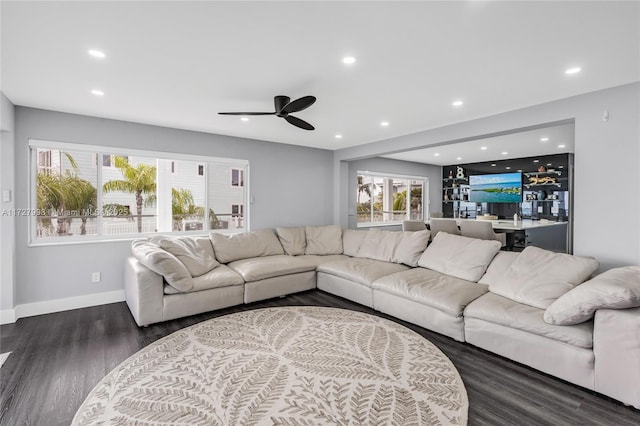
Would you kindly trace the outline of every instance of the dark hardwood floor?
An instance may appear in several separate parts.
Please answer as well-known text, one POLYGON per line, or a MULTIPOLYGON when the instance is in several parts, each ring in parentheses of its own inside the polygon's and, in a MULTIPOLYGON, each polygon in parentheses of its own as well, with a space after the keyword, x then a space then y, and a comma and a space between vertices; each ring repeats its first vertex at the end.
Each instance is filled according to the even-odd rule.
POLYGON ((14 324, 0 326, 0 352, 13 351, 0 371, 0 425, 68 425, 78 408, 92 388, 110 371, 128 357, 152 342, 175 331, 210 318, 245 310, 265 307, 291 305, 310 305, 338 307, 370 313, 394 320, 419 333, 439 347, 455 364, 466 386, 469 398, 469 425, 640 425, 640 412, 608 398, 544 374, 472 346, 395 319, 344 299, 316 290, 312 290, 283 298, 254 303, 140 328, 134 322, 125 303, 118 303, 21 319, 14 324))

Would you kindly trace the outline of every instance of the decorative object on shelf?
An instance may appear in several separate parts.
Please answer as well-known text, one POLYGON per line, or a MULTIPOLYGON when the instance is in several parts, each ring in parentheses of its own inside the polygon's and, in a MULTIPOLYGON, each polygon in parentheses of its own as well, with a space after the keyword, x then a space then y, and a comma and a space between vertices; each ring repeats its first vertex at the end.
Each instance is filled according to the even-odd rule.
POLYGON ((453 178, 453 170, 449 170, 449 178, 453 178))
POLYGON ((540 166, 539 166, 537 171, 540 172, 546 172, 547 170, 546 166, 542 165, 540 166))
POLYGON ((555 184, 556 182, 556 178, 551 176, 532 176, 528 178, 529 184, 536 185, 551 184, 555 184))
POLYGON ((542 190, 541 190, 537 192, 537 199, 540 200, 545 200, 547 198, 547 194, 546 191, 542 190))
POLYGON ((537 195, 534 193, 529 193, 531 194, 526 194, 526 200, 529 201, 533 201, 537 200, 537 195))
POLYGON ((465 177, 464 173, 464 169, 460 166, 456 166, 456 178, 460 179, 464 179, 465 177))
POLYGON ((449 196, 447 191, 446 190, 443 198, 446 202, 447 201, 449 200, 449 196))

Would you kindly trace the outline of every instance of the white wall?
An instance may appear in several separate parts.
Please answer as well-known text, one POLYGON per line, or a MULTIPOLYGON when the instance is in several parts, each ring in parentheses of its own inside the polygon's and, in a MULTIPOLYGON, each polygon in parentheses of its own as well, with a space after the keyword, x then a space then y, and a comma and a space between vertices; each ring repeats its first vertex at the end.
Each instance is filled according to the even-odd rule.
POLYGON ((575 121, 574 244, 574 254, 593 256, 600 261, 602 270, 621 265, 640 264, 640 83, 634 83, 512 111, 488 117, 425 131, 396 138, 340 150, 334 152, 334 222, 346 225, 348 221, 348 174, 344 167, 348 161, 425 147, 441 145, 475 139, 481 136, 495 135, 547 126, 554 123, 575 121), (609 121, 603 121, 604 110, 609 112, 609 121))
MULTIPOLYGON (((255 201, 250 207, 250 226, 253 230, 279 226, 322 225, 331 223, 332 183, 332 151, 166 128, 22 107, 17 106, 15 121, 16 134, 15 147, 16 207, 28 207, 28 139, 37 139, 190 154, 243 159, 250 161, 250 192, 255 201)), ((28 218, 18 218, 16 222, 16 284, 15 303, 21 305, 61 298, 79 298, 98 293, 112 294, 123 289, 122 277, 125 258, 130 255, 129 242, 109 242, 69 245, 28 247, 28 218), (91 274, 94 270, 102 273, 102 283, 91 283, 91 274)))
POLYGON ((11 191, 11 202, 0 201, 0 324, 12 320, 12 311, 14 304, 14 295, 15 241, 14 229, 15 225, 15 218, 7 214, 15 207, 14 168, 14 148, 15 144, 14 123, 14 105, 0 91, 0 198, 3 191, 7 190, 11 191))

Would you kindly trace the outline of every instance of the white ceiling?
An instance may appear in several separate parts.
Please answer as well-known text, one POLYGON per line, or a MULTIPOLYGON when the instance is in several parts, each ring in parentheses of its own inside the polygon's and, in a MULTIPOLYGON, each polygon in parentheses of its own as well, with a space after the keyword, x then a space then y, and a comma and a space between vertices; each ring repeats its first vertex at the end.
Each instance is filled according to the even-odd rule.
POLYGON ((400 160, 431 164, 444 166, 449 165, 474 163, 501 160, 567 153, 574 153, 574 125, 570 123, 556 126, 470 141, 386 155, 384 157, 400 160))
POLYGON ((492 2, 476 1, 454 2, 119 2, 1 2, 1 88, 13 104, 130 121, 321 148, 336 149, 398 136, 640 80, 640 10, 638 2, 492 2), (272 111, 274 94, 292 96, 314 95, 319 99, 312 107, 295 115, 315 125, 316 131, 303 131, 274 116, 254 117, 243 123, 238 117, 218 116, 217 111, 272 111), (108 56, 100 61, 86 54, 89 48, 102 49, 108 56), (347 67, 340 60, 348 54, 358 58, 355 64, 347 67), (583 68, 581 73, 569 76, 563 72, 574 65, 583 68), (95 88, 105 91, 103 98, 89 94, 95 88), (457 98, 466 102, 460 108, 450 106, 457 98), (383 119, 391 122, 387 128, 378 125, 383 119))

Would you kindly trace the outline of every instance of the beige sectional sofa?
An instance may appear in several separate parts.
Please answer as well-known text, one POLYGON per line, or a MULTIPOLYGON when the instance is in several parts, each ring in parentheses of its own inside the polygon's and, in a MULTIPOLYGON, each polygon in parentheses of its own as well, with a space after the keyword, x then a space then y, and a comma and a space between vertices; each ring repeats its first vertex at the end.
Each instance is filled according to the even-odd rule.
POLYGON ((133 257, 128 258, 125 275, 125 297, 135 320, 141 326, 189 315, 318 288, 461 341, 475 345, 584 387, 609 396, 640 409, 640 266, 617 268, 591 278, 599 265, 595 259, 555 253, 529 246, 521 253, 500 251, 500 243, 441 233, 428 245, 430 231, 404 232, 343 230, 336 226, 269 229, 234 235, 212 234, 208 237, 157 237, 132 242, 133 257))

